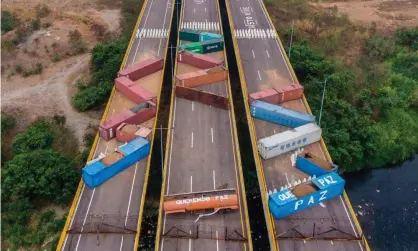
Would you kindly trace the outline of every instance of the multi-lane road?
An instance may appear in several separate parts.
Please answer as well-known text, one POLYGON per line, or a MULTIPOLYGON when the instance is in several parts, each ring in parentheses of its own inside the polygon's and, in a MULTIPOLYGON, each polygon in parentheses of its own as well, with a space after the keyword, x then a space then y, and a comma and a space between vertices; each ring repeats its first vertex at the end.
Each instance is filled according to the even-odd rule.
MULTIPOLYGON (((119 174, 94 190, 82 184, 80 194, 74 201, 73 216, 68 218, 69 223, 59 243, 58 250, 90 251, 99 250, 133 250, 136 245, 136 240, 140 222, 140 213, 143 205, 142 200, 149 166, 147 157, 119 174)), ((128 66, 140 61, 153 57, 165 57, 168 32, 170 28, 174 0, 147 0, 144 4, 139 20, 124 61, 122 67, 128 66), (150 29, 157 29, 159 36, 146 32, 150 29), (141 33, 141 29, 146 31, 141 33), (144 34, 140 38, 139 34, 144 34)), ((118 91, 115 90, 103 118, 116 114, 122 110, 133 107, 135 104, 118 91)), ((139 80, 144 87, 159 97, 162 81, 162 70, 139 80)), ((121 144, 114 140, 106 141, 99 138, 95 145, 93 158, 97 158, 102 153, 109 153, 121 144)), ((149 127, 154 127, 154 119, 143 123, 149 127)))
MULTIPOLYGON (((260 159, 256 148, 254 148, 261 190, 263 194, 266 217, 270 232, 270 240, 274 248, 282 250, 350 250, 362 251, 367 249, 361 241, 342 241, 336 239, 359 239, 361 230, 355 225, 355 220, 349 210, 349 206, 343 196, 334 199, 280 220, 274 220, 267 208, 266 204, 267 192, 292 184, 296 181, 308 178, 306 174, 293 167, 290 158, 292 152, 267 160, 260 159), (310 240, 304 237, 312 237, 313 232, 317 234, 310 240), (325 234, 319 234, 332 229, 336 229, 325 234)), ((229 17, 234 36, 237 53, 239 53, 240 74, 244 77, 243 94, 246 95, 272 87, 277 88, 290 83, 298 81, 291 68, 286 58, 286 54, 276 35, 263 37, 255 34, 270 34, 275 29, 270 20, 261 0, 227 0, 226 2, 229 7, 229 17), (252 35, 250 30, 258 31, 252 35)), ((253 141, 287 130, 285 127, 248 117, 253 141)), ((301 99, 284 103, 284 107, 307 113, 309 109, 301 99)), ((319 142, 305 147, 317 155, 327 159, 326 150, 319 142)), ((249 112, 248 102, 246 108, 249 112)))
MULTIPOLYGON (((170 125, 173 129, 168 136, 165 180, 163 188, 165 195, 170 194, 184 193, 214 190, 226 184, 228 188, 235 188, 240 196, 240 206, 238 210, 226 212, 219 212, 214 215, 202 218, 196 223, 197 215, 183 214, 173 214, 167 215, 162 212, 160 220, 161 224, 161 236, 157 241, 160 250, 250 250, 250 244, 245 204, 242 197, 243 192, 241 184, 242 178, 239 161, 238 149, 236 149, 235 125, 233 121, 234 115, 232 110, 227 111, 180 98, 174 97, 171 106, 170 125), (190 232, 190 237, 180 239, 175 237, 177 230, 183 235, 190 232), (225 235, 234 240, 225 240, 225 235), (199 237, 195 238, 197 234, 197 228, 199 237)), ((196 27, 212 27, 212 32, 221 33, 221 28, 217 1, 211 0, 196 0, 192 1, 183 1, 182 6, 180 28, 187 23, 196 23, 196 27)), ((223 81, 197 88, 230 98, 229 81, 223 81)), ((194 71, 198 69, 178 62, 175 74, 194 71)), ((216 52, 208 55, 222 59, 226 58, 224 52, 216 52)))

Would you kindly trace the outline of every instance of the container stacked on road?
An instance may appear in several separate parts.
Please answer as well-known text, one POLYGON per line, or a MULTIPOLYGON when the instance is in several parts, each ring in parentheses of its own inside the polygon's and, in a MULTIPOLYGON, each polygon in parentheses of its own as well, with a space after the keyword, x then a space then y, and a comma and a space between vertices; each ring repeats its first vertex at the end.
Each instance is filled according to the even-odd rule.
POLYGON ((183 50, 196 53, 205 54, 219 51, 223 51, 224 47, 224 43, 223 36, 217 33, 203 32, 199 31, 182 29, 180 32, 180 40, 192 42, 192 43, 183 44, 179 48, 183 50))
MULTIPOLYGON (((321 140, 322 129, 315 122, 315 116, 305 113, 285 108, 285 103, 291 101, 299 99, 303 97, 303 87, 295 83, 293 83, 277 89, 273 88, 260 91, 249 95, 249 100, 252 117, 272 123, 291 128, 292 129, 269 136, 258 140, 258 151, 261 157, 265 160, 272 159, 283 154, 312 144, 321 140)), ((317 157, 305 150, 298 154, 296 158, 296 167, 302 171, 309 175, 309 179, 300 180, 281 188, 280 191, 269 192, 269 200, 268 204, 271 212, 275 219, 280 219, 302 210, 343 194, 345 181, 337 174, 338 167, 332 163, 317 157)))

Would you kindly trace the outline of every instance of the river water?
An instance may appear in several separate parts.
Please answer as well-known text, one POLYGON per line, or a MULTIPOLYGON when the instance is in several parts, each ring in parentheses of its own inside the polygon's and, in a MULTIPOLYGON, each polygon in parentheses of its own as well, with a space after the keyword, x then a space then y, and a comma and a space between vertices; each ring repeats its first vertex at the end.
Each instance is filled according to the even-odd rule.
POLYGON ((372 251, 418 251, 418 155, 413 159, 405 162, 399 165, 381 169, 363 171, 344 175, 347 182, 346 189, 367 238, 371 247, 372 251))

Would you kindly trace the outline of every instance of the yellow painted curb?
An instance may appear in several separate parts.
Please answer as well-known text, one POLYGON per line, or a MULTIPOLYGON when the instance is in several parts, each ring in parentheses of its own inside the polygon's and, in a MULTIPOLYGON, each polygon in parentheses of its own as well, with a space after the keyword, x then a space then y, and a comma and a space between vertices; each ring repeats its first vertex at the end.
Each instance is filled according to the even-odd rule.
MULTIPOLYGON (((170 108, 167 137, 166 142, 166 146, 164 160, 164 164, 163 177, 160 200, 159 212, 155 245, 155 251, 159 250, 161 240, 162 222, 163 210, 162 212, 163 206, 164 196, 166 188, 167 171, 168 159, 169 155, 168 155, 170 147, 172 130, 173 124, 174 102, 175 94, 174 90, 175 84, 175 76, 173 76, 172 83, 172 91, 170 103, 170 108)), ((178 72, 177 71, 177 47, 176 47, 174 63, 175 65, 174 73, 178 72)), ((179 27, 182 22, 183 15, 182 12, 178 21, 179 27)), ((179 34, 176 42, 179 44, 179 34)), ((175 5, 173 5, 173 13, 174 11, 175 5)), ((178 33, 179 31, 181 29, 178 29, 178 33)), ((174 4, 176 4, 175 2, 174 0, 174 4)))
MULTIPOLYGON (((161 74, 161 78, 158 97, 157 102, 156 114, 153 127, 151 143, 150 147, 151 151, 150 150, 147 166, 143 188, 143 194, 142 192, 140 211, 137 229, 137 234, 135 240, 134 251, 138 249, 140 235, 144 205, 147 189, 151 160, 152 152, 154 143, 155 133, 157 125, 157 118, 159 113, 160 101, 162 93, 162 88, 164 76, 164 73, 166 65, 167 49, 164 55, 164 65, 161 74)), ((173 7, 171 12, 170 19, 171 21, 174 11, 174 7, 173 7)), ((169 37, 167 37, 166 45, 165 48, 169 47, 168 46, 169 41, 169 37)), ((172 24, 170 20, 169 30, 170 32, 172 24)), ((174 3, 175 0, 170 0, 174 3)), ((171 5, 174 6, 173 4, 171 5)))
MULTIPOLYGON (((60 236, 56 251, 60 251, 62 249, 72 218, 73 218, 75 209, 80 198, 81 191, 84 185, 83 179, 81 178, 75 195, 67 217, 66 222, 60 236)), ((129 44, 124 56, 120 69, 122 69, 126 62, 130 49, 132 45, 132 42, 140 21, 145 8, 142 7, 147 5, 148 0, 145 1, 141 8, 141 11, 138 17, 135 27, 131 36, 129 44)), ((102 123, 106 118, 115 93, 115 87, 113 87, 104 112, 101 119, 100 123, 102 123)), ((99 133, 96 133, 95 139, 89 153, 88 157, 87 162, 93 158, 99 139, 99 133)))
MULTIPOLYGON (((241 191, 241 196, 244 206, 244 214, 245 220, 242 219, 242 213, 240 210, 240 214, 242 230, 245 230, 243 225, 245 221, 245 227, 247 235, 248 243, 249 250, 253 250, 253 249, 249 219, 247 201, 246 196, 246 192, 244 178, 242 167, 241 156, 239 148, 238 138, 236 124, 236 118, 234 108, 231 86, 230 78, 228 73, 227 87, 231 113, 232 113, 232 118, 231 125, 233 132, 233 150, 236 155, 239 174, 239 177, 237 177, 237 181, 239 178, 241 191)), ((222 18, 221 20, 219 1, 216 1, 218 12, 218 17, 220 24, 220 30, 222 35, 224 35, 222 24, 222 18)), ((224 47, 223 54, 224 52, 225 66, 229 70, 227 57, 226 53, 226 49, 224 47)), ((244 231, 243 233, 244 237, 245 235, 244 231)))

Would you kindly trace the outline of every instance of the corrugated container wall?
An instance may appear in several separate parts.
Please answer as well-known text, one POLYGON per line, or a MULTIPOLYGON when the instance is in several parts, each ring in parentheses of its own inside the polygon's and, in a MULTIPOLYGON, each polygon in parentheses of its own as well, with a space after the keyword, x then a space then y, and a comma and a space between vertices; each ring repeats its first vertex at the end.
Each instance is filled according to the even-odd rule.
POLYGON ((206 69, 214 67, 223 64, 223 60, 218 59, 207 55, 191 53, 189 52, 181 52, 183 53, 179 53, 178 61, 182 63, 186 64, 202 69, 206 69))
POLYGON ((276 156, 319 141, 320 140, 322 131, 320 127, 315 124, 311 123, 283 132, 258 140, 258 148, 260 156, 264 159, 269 159, 276 156))
POLYGON ((296 213, 325 201, 335 198, 342 194, 344 190, 345 181, 341 177, 335 173, 331 173, 318 177, 312 179, 312 182, 308 182, 306 183, 316 187, 316 191, 301 197, 296 196, 292 190, 293 189, 284 189, 279 192, 270 194, 268 203, 270 211, 276 220, 278 220, 290 215, 296 213))
POLYGON ((86 184, 91 188, 94 188, 102 184, 111 178, 132 165, 137 162, 144 158, 149 154, 150 150, 150 142, 140 137, 139 137, 125 145, 119 147, 119 150, 125 157, 111 165, 106 167, 101 161, 97 161, 90 165, 82 169, 83 179, 86 184))
POLYGON ((163 69, 164 62, 163 58, 152 58, 154 59, 150 59, 139 62, 122 70, 118 72, 118 77, 120 77, 124 76, 134 81, 156 72, 163 69))
POLYGON ((315 116, 306 113, 302 113, 297 111, 291 110, 278 105, 270 104, 266 102, 255 100, 251 105, 251 115, 255 118, 293 128, 301 126, 306 124, 315 122, 315 116))
POLYGON ((298 155, 296 161, 296 168, 297 168, 302 171, 311 176, 320 176, 326 174, 330 172, 338 172, 338 166, 326 160, 314 155, 310 152, 306 150, 299 154, 298 155))
POLYGON ((195 43, 190 43, 184 44, 179 46, 179 48, 183 50, 192 52, 197 53, 203 53, 203 49, 202 44, 198 42, 193 42, 195 43))
POLYGON ((224 41, 220 39, 215 39, 217 40, 213 40, 201 42, 202 49, 202 53, 205 54, 219 51, 223 51, 224 47, 224 41))
POLYGON ((279 103, 281 103, 293 100, 299 99, 303 97, 304 89, 304 87, 297 83, 293 83, 288 85, 280 87, 280 88, 276 90, 279 92, 279 103))
POLYGON ((180 31, 180 36, 179 34, 180 40, 181 40, 193 42, 199 42, 200 40, 200 33, 202 32, 198 31, 190 30, 183 29, 181 30, 180 31))
POLYGON ((221 34, 206 32, 201 32, 200 35, 200 40, 201 42, 206 41, 214 40, 219 39, 217 40, 223 39, 223 36, 221 34))

